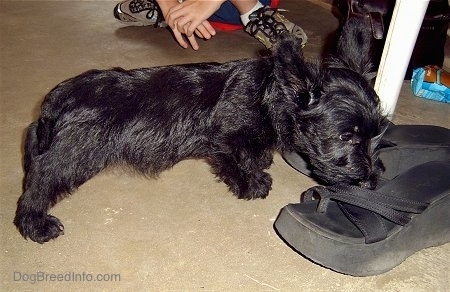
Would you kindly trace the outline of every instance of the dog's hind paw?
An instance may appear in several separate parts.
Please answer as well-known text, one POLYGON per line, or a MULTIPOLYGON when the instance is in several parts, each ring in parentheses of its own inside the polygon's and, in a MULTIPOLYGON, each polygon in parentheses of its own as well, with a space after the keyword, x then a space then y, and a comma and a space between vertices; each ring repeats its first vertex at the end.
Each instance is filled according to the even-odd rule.
POLYGON ((18 228, 20 232, 25 238, 29 238, 34 241, 42 244, 52 239, 56 238, 60 235, 64 235, 64 227, 62 223, 55 217, 47 214, 43 216, 29 216, 31 215, 21 217, 17 216, 14 222, 18 228))

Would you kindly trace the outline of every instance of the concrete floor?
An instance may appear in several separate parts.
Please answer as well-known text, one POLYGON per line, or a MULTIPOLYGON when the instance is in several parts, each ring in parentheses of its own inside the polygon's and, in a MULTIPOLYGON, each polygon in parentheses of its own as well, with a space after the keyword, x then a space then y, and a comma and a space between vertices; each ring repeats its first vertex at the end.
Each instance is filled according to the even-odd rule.
MULTIPOLYGON (((0 209, 1 240, 0 263, 0 291, 122 291, 335 291, 449 291, 450 244, 418 252, 393 270, 378 276, 359 278, 339 274, 312 263, 286 246, 274 231, 273 224, 280 209, 286 204, 298 201, 300 192, 317 183, 290 168, 278 154, 270 171, 274 180, 272 194, 265 200, 245 201, 237 200, 210 174, 208 165, 201 161, 186 161, 163 173, 158 180, 147 179, 117 170, 102 173, 82 186, 74 195, 64 200, 50 211, 65 224, 65 235, 44 245, 24 240, 12 224, 17 199, 21 195, 22 171, 22 148, 24 129, 36 117, 38 108, 45 94, 60 81, 92 68, 107 68, 117 66, 130 68, 179 63, 228 60, 256 56, 262 45, 241 31, 219 33, 214 39, 201 43, 201 51, 184 50, 177 46, 167 30, 148 27, 125 27, 114 20, 111 13, 116 1, 0 1, 1 94, 0 157, 0 209), (33 284, 35 274, 63 274, 63 282, 50 278, 33 284), (96 281, 96 275, 104 275, 105 280, 112 274, 121 275, 107 281, 96 281)), ((329 33, 338 26, 327 2, 283 0, 281 7, 291 9, 286 15, 305 29, 310 37, 304 53, 310 57, 318 56, 329 33)), ((450 105, 413 97, 406 82, 400 97, 394 121, 400 124, 431 124, 450 127, 450 105)))

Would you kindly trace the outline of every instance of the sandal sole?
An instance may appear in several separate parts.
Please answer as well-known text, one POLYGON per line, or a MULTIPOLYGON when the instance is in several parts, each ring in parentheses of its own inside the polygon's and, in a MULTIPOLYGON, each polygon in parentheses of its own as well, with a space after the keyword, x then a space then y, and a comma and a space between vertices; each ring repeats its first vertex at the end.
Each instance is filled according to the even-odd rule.
MULTIPOLYGON (((275 229, 280 237, 290 246, 299 253, 314 262, 337 272, 354 276, 369 276, 381 274, 397 266, 410 256, 416 252, 429 247, 438 246, 450 242, 450 219, 449 215, 450 205, 450 186, 446 185, 441 196, 419 215, 415 215, 408 224, 393 229, 387 238, 378 242, 368 244, 364 243, 363 238, 356 238, 352 233, 355 228, 350 221, 347 220, 335 202, 332 209, 327 209, 333 221, 324 223, 328 228, 318 227, 316 222, 308 221, 308 214, 315 212, 318 202, 314 201, 298 204, 292 204, 284 206, 274 224, 275 229), (348 234, 341 234, 334 232, 333 223, 338 225, 348 234)), ((448 174, 450 162, 447 162, 446 170, 448 174)))

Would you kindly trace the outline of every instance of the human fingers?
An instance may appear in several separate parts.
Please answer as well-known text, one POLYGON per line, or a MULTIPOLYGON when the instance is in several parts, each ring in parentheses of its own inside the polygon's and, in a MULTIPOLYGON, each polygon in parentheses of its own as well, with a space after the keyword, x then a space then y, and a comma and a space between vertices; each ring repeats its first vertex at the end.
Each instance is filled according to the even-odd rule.
POLYGON ((191 37, 187 37, 189 42, 190 42, 191 45, 194 50, 198 50, 199 49, 199 45, 198 44, 195 36, 193 35, 189 36, 191 37))
POLYGON ((178 42, 180 46, 186 49, 187 47, 188 49, 188 45, 184 39, 183 35, 176 29, 176 28, 172 30, 175 38, 177 42, 178 42))
MULTIPOLYGON (((180 45, 184 48, 188 48, 188 46, 187 42, 186 42, 183 34, 177 30, 176 25, 175 28, 172 30, 175 38, 180 45)), ((194 35, 187 37, 187 38, 191 46, 194 50, 198 50, 199 48, 199 46, 196 39, 194 35)))
POLYGON ((210 21, 204 21, 202 24, 204 27, 208 32, 211 36, 212 36, 216 35, 216 31, 215 30, 209 22, 210 21))
MULTIPOLYGON (((225 0, 211 0, 207 1, 201 0, 189 0, 174 6, 169 9, 168 15, 166 15, 166 20, 172 29, 177 22, 178 24, 178 30, 183 33, 187 35, 188 37, 192 35, 199 25, 205 22, 220 6, 225 0)), ((210 26, 206 27, 210 34, 214 34, 216 32, 210 26)))
POLYGON ((175 23, 179 17, 180 18, 182 15, 182 11, 179 10, 183 7, 179 5, 174 5, 176 6, 172 6, 167 12, 164 18, 167 24, 170 28, 174 29, 175 25, 175 23))
POLYGON ((212 34, 210 30, 207 29, 207 28, 203 23, 196 28, 195 33, 197 36, 206 39, 210 39, 213 35, 214 37, 215 32, 214 30, 212 34))

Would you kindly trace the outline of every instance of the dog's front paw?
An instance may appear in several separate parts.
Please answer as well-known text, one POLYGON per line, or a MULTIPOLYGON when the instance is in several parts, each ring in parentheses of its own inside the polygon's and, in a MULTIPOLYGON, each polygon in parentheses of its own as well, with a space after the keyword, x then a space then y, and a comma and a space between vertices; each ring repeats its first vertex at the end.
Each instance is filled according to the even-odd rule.
POLYGON ((64 227, 57 217, 45 214, 43 215, 30 215, 16 216, 14 222, 17 227, 19 231, 25 238, 29 238, 34 241, 42 244, 52 239, 56 238, 60 235, 64 235, 64 227))
POLYGON ((261 198, 266 198, 268 195, 271 188, 272 183, 272 179, 270 175, 264 172, 249 178, 247 187, 246 191, 239 194, 238 197, 240 199, 245 199, 247 200, 261 198))

